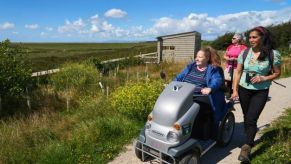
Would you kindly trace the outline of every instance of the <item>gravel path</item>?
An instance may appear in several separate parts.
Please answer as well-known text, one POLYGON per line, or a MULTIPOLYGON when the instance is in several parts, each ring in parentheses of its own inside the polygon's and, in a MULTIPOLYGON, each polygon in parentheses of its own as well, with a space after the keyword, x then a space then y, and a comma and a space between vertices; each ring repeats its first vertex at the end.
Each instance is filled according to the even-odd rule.
MULTIPOLYGON (((201 164, 208 164, 217 163, 230 164, 241 163, 237 159, 238 155, 240 151, 240 146, 243 142, 243 118, 241 108, 239 104, 236 104, 235 107, 236 111, 234 111, 236 122, 234 134, 231 142, 228 146, 224 148, 218 147, 214 147, 205 154, 201 159, 201 164)), ((291 106, 291 94, 290 89, 291 85, 291 78, 283 78, 276 81, 286 86, 287 86, 287 89, 273 83, 270 89, 270 93, 271 101, 267 102, 267 103, 261 115, 258 122, 258 126, 260 129, 270 125, 269 124, 279 116, 280 116, 285 109, 291 106)), ((120 154, 112 161, 108 164, 149 164, 147 163, 155 164, 160 162, 155 161, 145 162, 141 162, 134 154, 134 150, 132 144, 126 145, 125 151, 120 154)), ((260 135, 259 134, 255 137, 258 139, 260 135)))

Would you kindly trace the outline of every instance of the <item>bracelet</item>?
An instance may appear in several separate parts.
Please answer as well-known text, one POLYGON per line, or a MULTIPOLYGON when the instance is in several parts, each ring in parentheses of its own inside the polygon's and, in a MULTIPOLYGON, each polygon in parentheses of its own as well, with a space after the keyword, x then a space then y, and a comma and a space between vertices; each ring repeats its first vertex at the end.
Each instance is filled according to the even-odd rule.
POLYGON ((265 77, 263 76, 259 76, 261 81, 263 82, 266 81, 265 77))

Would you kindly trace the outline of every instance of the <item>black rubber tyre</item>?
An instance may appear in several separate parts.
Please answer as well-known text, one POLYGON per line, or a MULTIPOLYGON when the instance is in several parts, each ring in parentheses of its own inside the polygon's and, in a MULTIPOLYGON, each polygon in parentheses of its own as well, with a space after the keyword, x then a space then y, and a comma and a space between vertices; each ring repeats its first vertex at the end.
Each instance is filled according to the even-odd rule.
POLYGON ((142 148, 141 143, 140 143, 136 141, 135 144, 135 154, 137 157, 138 158, 141 160, 142 160, 142 152, 136 148, 142 149, 140 148, 142 148))
POLYGON ((235 118, 233 113, 231 112, 229 112, 225 117, 219 128, 218 136, 217 141, 218 145, 221 146, 225 146, 229 144, 232 138, 234 132, 235 122, 235 118))
POLYGON ((185 155, 185 156, 180 159, 182 160, 179 160, 178 164, 199 164, 200 162, 200 157, 198 153, 196 152, 192 152, 185 155))
POLYGON ((154 159, 152 157, 146 154, 144 154, 144 161, 142 158, 142 152, 136 148, 138 148, 141 149, 142 147, 141 143, 136 141, 135 144, 135 154, 137 157, 138 158, 142 161, 144 162, 147 161, 154 159))

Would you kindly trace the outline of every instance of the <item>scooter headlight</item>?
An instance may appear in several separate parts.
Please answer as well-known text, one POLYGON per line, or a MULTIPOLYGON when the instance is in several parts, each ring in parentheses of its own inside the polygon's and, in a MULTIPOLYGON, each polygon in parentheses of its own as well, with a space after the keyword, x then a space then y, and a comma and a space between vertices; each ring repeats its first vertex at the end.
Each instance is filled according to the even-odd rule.
POLYGON ((171 142, 177 142, 179 138, 179 136, 176 132, 170 131, 167 136, 167 140, 171 142))
POLYGON ((151 128, 151 125, 148 121, 145 125, 145 129, 147 130, 151 128))

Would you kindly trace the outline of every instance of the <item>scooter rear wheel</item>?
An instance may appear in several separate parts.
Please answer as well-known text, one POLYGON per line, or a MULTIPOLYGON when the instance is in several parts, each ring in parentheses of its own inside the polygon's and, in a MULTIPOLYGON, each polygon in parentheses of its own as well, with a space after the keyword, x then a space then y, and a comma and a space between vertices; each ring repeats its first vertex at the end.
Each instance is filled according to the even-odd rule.
POLYGON ((232 138, 234 132, 235 120, 234 114, 231 112, 229 112, 225 117, 219 128, 218 136, 218 140, 217 141, 219 146, 225 146, 229 144, 232 138))

